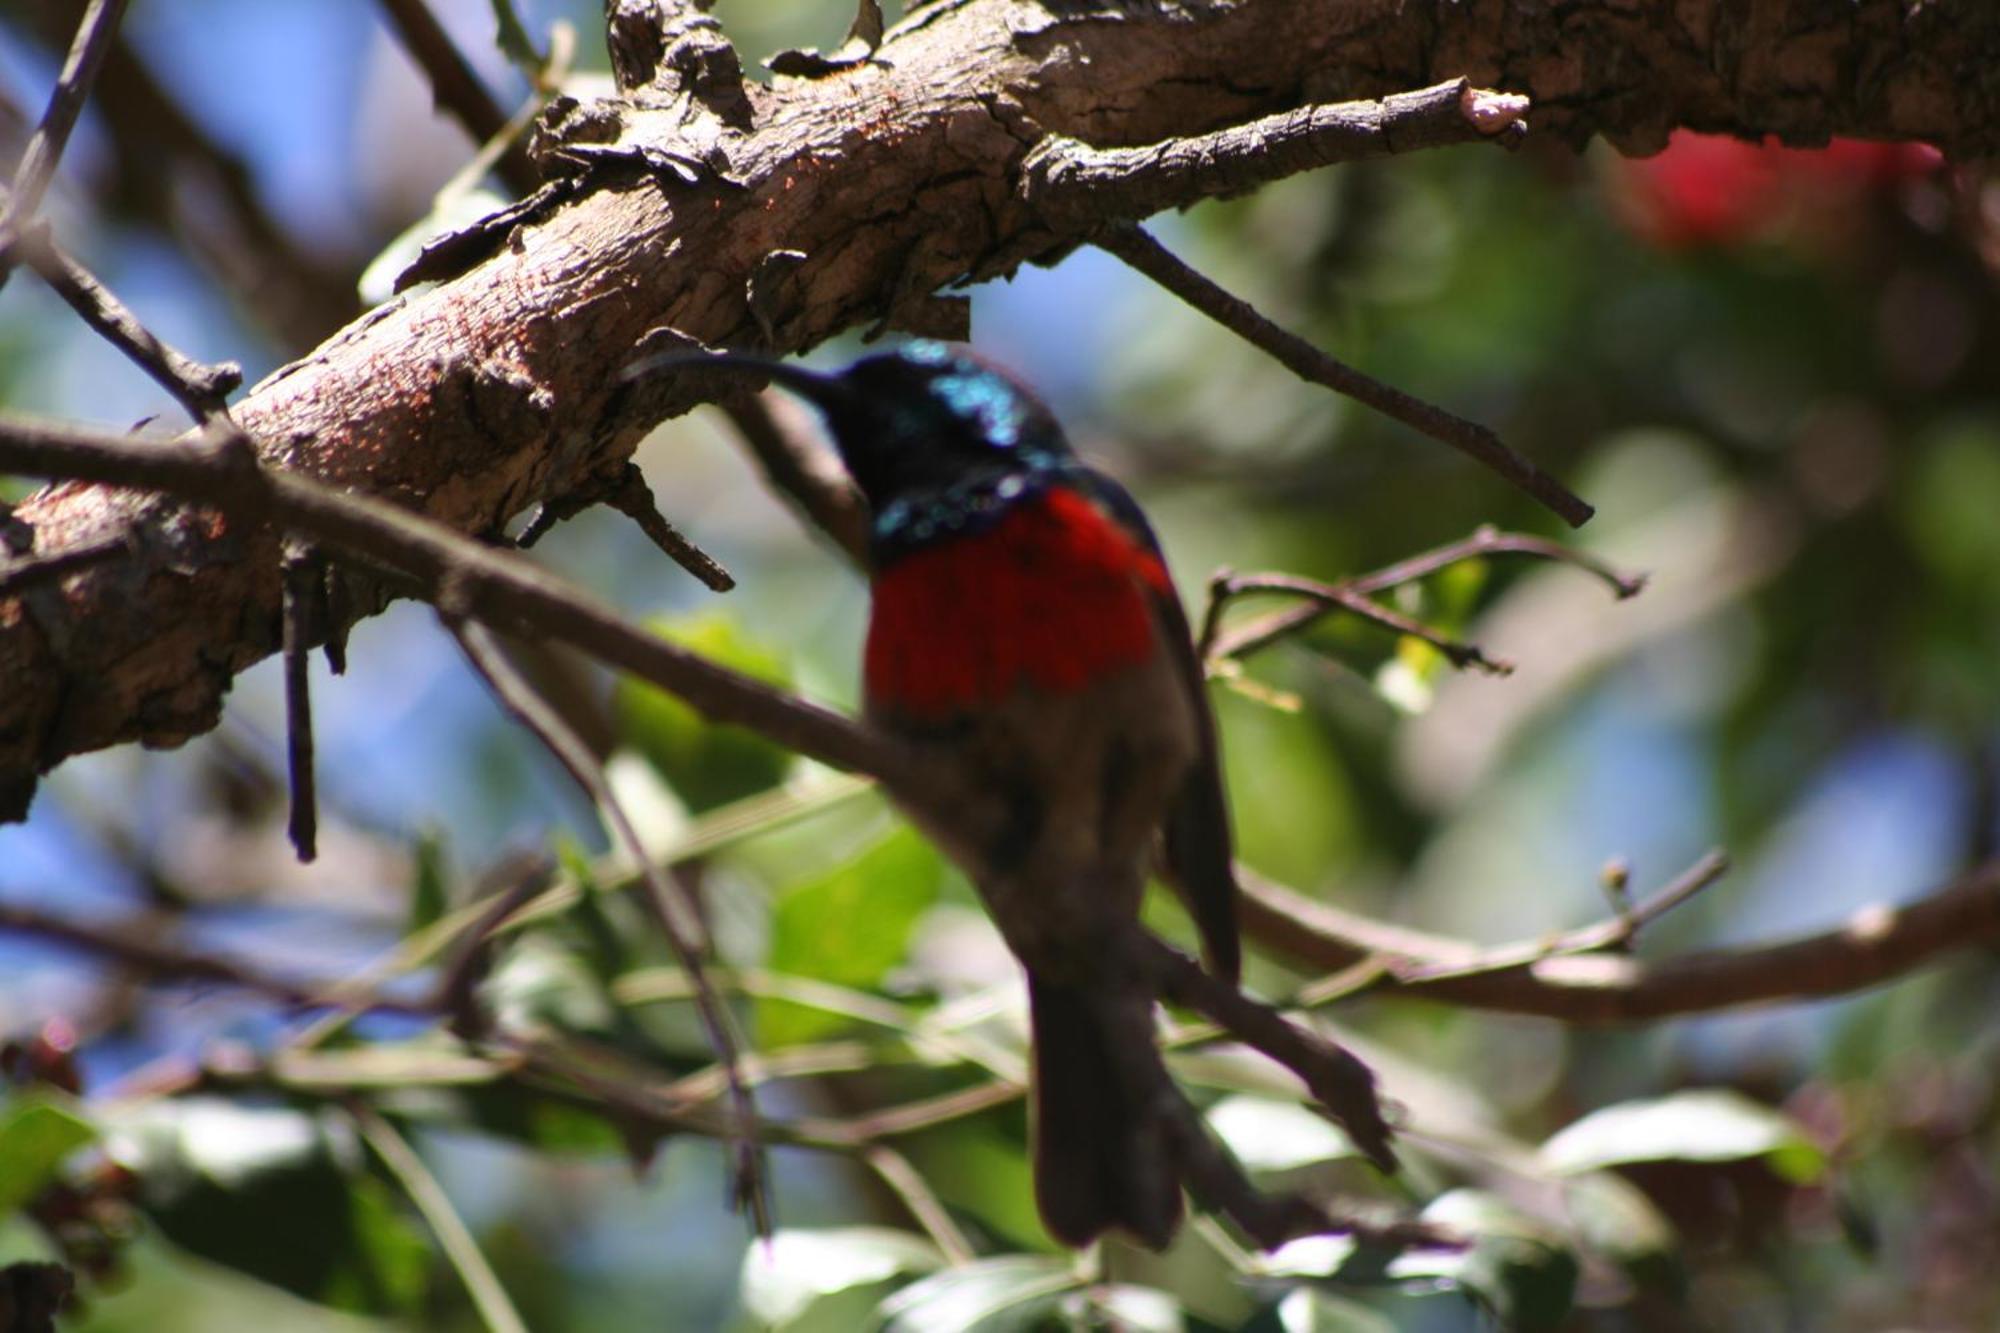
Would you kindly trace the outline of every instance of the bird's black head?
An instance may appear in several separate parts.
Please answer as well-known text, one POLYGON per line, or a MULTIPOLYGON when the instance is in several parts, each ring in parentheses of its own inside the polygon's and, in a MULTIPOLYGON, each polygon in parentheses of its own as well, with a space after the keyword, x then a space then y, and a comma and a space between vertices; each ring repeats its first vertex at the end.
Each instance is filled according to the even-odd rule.
POLYGON ((910 342, 891 352, 867 357, 831 374, 734 354, 673 357, 674 367, 730 369, 759 374, 807 399, 823 413, 845 465, 879 517, 892 511, 896 504, 1011 475, 1061 468, 1073 455, 1049 410, 1016 381, 957 347, 928 340, 910 342))

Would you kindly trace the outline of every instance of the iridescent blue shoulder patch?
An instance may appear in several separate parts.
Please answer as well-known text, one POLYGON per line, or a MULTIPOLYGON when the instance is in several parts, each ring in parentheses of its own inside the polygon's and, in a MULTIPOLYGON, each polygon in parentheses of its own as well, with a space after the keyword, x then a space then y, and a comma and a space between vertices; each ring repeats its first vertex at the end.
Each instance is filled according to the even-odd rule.
POLYGON ((962 371, 937 376, 928 383, 928 391, 955 416, 974 426, 983 441, 1000 448, 1011 448, 1019 443, 1026 420, 1026 409, 1019 393, 1001 377, 987 370, 969 367, 962 371))

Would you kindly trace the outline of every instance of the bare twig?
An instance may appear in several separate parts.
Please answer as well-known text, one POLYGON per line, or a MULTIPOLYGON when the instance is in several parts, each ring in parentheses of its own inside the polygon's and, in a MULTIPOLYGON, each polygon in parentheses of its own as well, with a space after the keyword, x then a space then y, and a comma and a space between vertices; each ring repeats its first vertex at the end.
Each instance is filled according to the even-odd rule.
POLYGON ((943 1254, 950 1265, 959 1266, 972 1262, 977 1254, 934 1191, 903 1154, 877 1142, 860 1149, 861 1159, 897 1196, 943 1254))
MULTIPOLYGON (((443 29, 424 0, 381 0, 381 5, 408 53, 430 80, 436 105, 450 112, 476 144, 487 143, 507 129, 509 119, 443 29)), ((503 181, 517 195, 526 196, 541 186, 540 174, 520 142, 509 143, 496 167, 503 181)))
POLYGON ((817 438, 803 410, 788 400, 768 395, 738 395, 718 400, 739 431, 767 481, 858 566, 867 564, 869 517, 865 502, 832 451, 817 438))
POLYGON ((26 225, 18 236, 17 253, 82 319, 172 395, 197 422, 223 410, 226 396, 242 384, 242 369, 232 361, 210 366, 189 358, 148 331, 131 311, 84 267, 53 243, 43 222, 26 225))
POLYGON ((528 1327, 514 1307, 498 1277, 438 1181, 411 1146, 377 1110, 357 1097, 347 1102, 347 1110, 361 1134, 425 1219, 464 1285, 489 1333, 528 1333, 528 1327))
POLYGON ((651 860, 597 757, 517 672, 484 625, 468 617, 462 597, 448 584, 439 604, 440 615, 503 706, 539 740, 593 799, 610 834, 641 872, 648 892, 646 899, 667 942, 695 986, 694 1005, 707 1037, 727 1075, 736 1124, 736 1198, 749 1212, 760 1236, 770 1235, 769 1201, 757 1135, 757 1113, 753 1096, 741 1076, 736 1043, 725 1010, 708 981, 697 941, 702 935, 698 913, 651 860))
POLYGON ((0 215, 0 284, 4 284, 12 266, 17 242, 39 210, 75 124, 113 40, 128 0, 90 0, 77 30, 42 119, 25 148, 10 191, 4 215, 0 215))
POLYGON ((650 488, 638 466, 628 461, 612 480, 599 485, 588 486, 541 505, 520 534, 516 544, 525 548, 533 546, 557 524, 601 502, 632 519, 656 546, 712 591, 726 592, 734 589, 735 579, 717 560, 692 542, 658 511, 650 488))
POLYGON ((1022 162, 1019 191, 1033 208, 1064 227, 1085 231, 1108 218, 1142 219, 1208 198, 1233 196, 1304 171, 1451 144, 1488 140, 1512 147, 1526 132, 1527 97, 1476 89, 1462 78, 1381 99, 1306 106, 1217 131, 1128 148, 1095 148, 1059 134, 1044 137, 1022 162))
POLYGON ((287 831, 299 860, 310 863, 316 856, 317 804, 315 785, 313 730, 310 696, 310 650, 312 625, 323 585, 323 574, 317 554, 301 542, 286 542, 282 573, 282 655, 284 666, 287 735, 287 767, 290 807, 287 831))
POLYGON ((139 921, 115 924, 56 915, 23 903, 0 903, 0 933, 24 935, 107 959, 151 979, 208 983, 249 991, 290 1007, 355 1009, 423 1016, 432 1012, 426 1003, 401 1000, 377 991, 361 991, 347 983, 315 985, 290 981, 224 958, 187 949, 164 940, 156 924, 139 921))
MULTIPOLYGON (((1590 555, 1541 538, 1482 527, 1468 537, 1415 555, 1384 568, 1325 586, 1331 595, 1369 597, 1427 576, 1462 561, 1498 554, 1525 555, 1574 566, 1602 580, 1620 600, 1637 595, 1646 585, 1644 575, 1623 575, 1590 555)), ((1313 624, 1331 609, 1324 603, 1299 606, 1253 618, 1226 632, 1221 625, 1221 613, 1236 588, 1237 575, 1221 570, 1210 583, 1211 598, 1204 619, 1200 648, 1203 659, 1211 661, 1241 656, 1313 624)))
POLYGON ((1339 1120, 1356 1146, 1379 1170, 1393 1173, 1397 1164, 1391 1145, 1392 1134, 1376 1098, 1374 1074, 1349 1052, 1290 1022, 1281 1013, 1208 974, 1195 961, 1141 931, 1134 939, 1141 946, 1140 963, 1153 978, 1163 998, 1203 1013, 1233 1036, 1283 1065, 1300 1078, 1311 1094, 1339 1120))
POLYGON ((1388 972, 1399 984, 1412 985, 1531 967, 1551 958, 1629 949, 1642 929, 1679 907, 1721 879, 1730 865, 1727 857, 1721 850, 1710 850, 1691 867, 1651 897, 1599 923, 1557 935, 1545 941, 1527 941, 1484 951, 1466 961, 1392 960, 1388 972))
MULTIPOLYGON (((147 225, 178 240, 197 262, 217 275, 244 311, 295 352, 306 350, 357 312, 356 271, 296 242, 272 216, 257 191, 243 160, 218 144, 160 83, 122 34, 112 44, 90 103, 106 127, 114 159, 102 204, 115 216, 147 225)), ((51 46, 67 41, 68 31, 59 29, 64 5, 23 5, 36 36, 51 46)))
POLYGON ((1511 662, 1489 657, 1479 645, 1444 636, 1422 623, 1382 605, 1344 585, 1323 583, 1290 575, 1266 574, 1228 577, 1211 582, 1211 595, 1218 601, 1248 593, 1287 593, 1317 604, 1324 609, 1341 608, 1399 634, 1414 637, 1436 649, 1459 669, 1473 668, 1492 675, 1508 675, 1515 669, 1511 662))
POLYGON ((403 573, 434 599, 448 576, 459 580, 473 616, 523 635, 561 639, 677 695, 715 721, 747 726, 781 745, 832 765, 872 774, 898 789, 934 786, 944 775, 922 771, 901 745, 845 717, 729 670, 631 625, 601 601, 520 557, 499 551, 393 504, 342 490, 296 473, 258 468, 253 459, 218 434, 186 441, 135 441, 86 427, 0 417, 0 470, 147 487, 223 510, 249 522, 272 522, 403 573))
POLYGON ((475 1004, 475 992, 486 971, 493 937, 511 918, 546 888, 556 863, 543 852, 511 854, 484 877, 503 886, 479 906, 437 982, 435 1008, 450 1019, 454 1031, 468 1040, 484 1035, 488 1018, 475 1004))
POLYGON ((1593 508, 1530 461, 1507 446, 1489 428, 1464 419, 1366 375, 1269 320, 1248 303, 1230 293, 1176 257, 1139 226, 1118 225, 1093 236, 1094 242, 1279 361, 1303 379, 1329 387, 1476 459, 1575 527, 1591 517, 1593 508))
MULTIPOLYGON (((1551 956, 1502 968, 1462 971, 1482 956, 1477 946, 1358 918, 1239 870, 1239 915, 1247 933, 1279 954, 1331 972, 1362 964, 1389 974, 1371 983, 1378 994, 1405 994, 1463 1007, 1543 1016, 1578 1025, 1637 1023, 1686 1014, 1844 995, 1888 981, 1957 951, 2000 944, 2000 862, 1989 862, 1930 895, 1900 906, 1864 909, 1834 929, 1789 940, 1691 953, 1654 962, 1603 952, 1551 956), (1426 979, 1404 983, 1393 974, 1394 960, 1436 960, 1438 972, 1426 979)), ((1689 891, 1700 886, 1710 864, 1703 862, 1676 884, 1689 891)))

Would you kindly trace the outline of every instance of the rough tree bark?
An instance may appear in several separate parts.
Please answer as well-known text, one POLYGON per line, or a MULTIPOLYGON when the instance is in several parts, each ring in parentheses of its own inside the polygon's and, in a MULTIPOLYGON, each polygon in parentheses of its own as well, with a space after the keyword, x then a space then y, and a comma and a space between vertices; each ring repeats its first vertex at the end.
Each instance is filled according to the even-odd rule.
MULTIPOLYGON (((233 411, 269 459, 408 504, 471 533, 492 533, 535 501, 564 495, 622 465, 646 430, 693 400, 670 386, 621 384, 617 372, 668 329, 703 343, 795 352, 861 322, 949 317, 925 294, 1060 256, 1100 225, 1131 220, 1146 196, 1107 187, 1095 221, 1041 215, 1018 188, 1027 153, 1052 133, 1100 146, 1151 144, 1307 104, 1382 95, 1455 77, 1532 96, 1534 132, 1578 144, 1600 133, 1628 152, 1654 149, 1674 126, 1776 135, 1806 145, 1836 134, 1933 141, 1955 157, 1992 154, 2000 141, 2000 11, 1983 0, 1910 6, 1899 0, 1684 0, 1661 6, 1610 0, 1161 0, 944 0, 916 11, 863 63, 747 88, 712 22, 682 14, 659 41, 643 0, 612 0, 618 68, 630 101, 553 108, 539 146, 554 184, 507 220, 434 254, 425 272, 438 280, 374 311, 253 389, 233 411)), ((11 548, 51 554, 123 536, 130 554, 0 602, 0 818, 22 818, 41 774, 67 756, 127 740, 173 746, 213 726, 232 676, 279 646, 279 535, 150 496, 61 483, 24 502, 7 526, 11 548)))

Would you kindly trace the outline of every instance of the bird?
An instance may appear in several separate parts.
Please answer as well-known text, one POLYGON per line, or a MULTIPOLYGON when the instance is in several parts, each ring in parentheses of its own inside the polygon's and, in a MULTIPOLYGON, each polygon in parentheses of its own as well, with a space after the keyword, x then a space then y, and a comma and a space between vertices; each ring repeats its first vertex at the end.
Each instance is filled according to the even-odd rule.
POLYGON ((671 357, 680 366, 758 374, 816 407, 870 512, 870 608, 862 672, 863 719, 917 751, 946 755, 985 796, 983 820, 907 803, 904 810, 967 874, 1026 974, 1032 1044, 1030 1135, 1037 1208, 1051 1236, 1079 1248, 1115 1230, 1156 1251, 1170 1244, 1183 1218, 1180 1165, 1189 1118, 1156 1050, 1152 988, 1121 965, 1151 867, 1160 867, 1191 913, 1210 973, 1234 986, 1241 970, 1231 836, 1215 724, 1192 639, 1157 537, 1127 490, 1077 457, 1052 412, 1021 382, 959 345, 919 339, 830 373, 735 352, 671 357))

